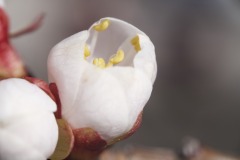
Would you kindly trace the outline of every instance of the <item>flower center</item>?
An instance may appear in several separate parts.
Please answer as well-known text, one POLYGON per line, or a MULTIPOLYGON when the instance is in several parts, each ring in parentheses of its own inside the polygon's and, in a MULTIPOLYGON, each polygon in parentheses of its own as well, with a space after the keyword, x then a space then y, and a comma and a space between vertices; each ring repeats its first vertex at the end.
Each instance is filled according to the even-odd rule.
POLYGON ((119 34, 121 37, 121 30, 119 31, 116 26, 111 26, 110 20, 109 19, 105 19, 101 21, 98 24, 94 25, 90 31, 90 40, 85 44, 84 51, 84 59, 89 61, 95 65, 96 66, 103 69, 117 65, 128 65, 135 55, 137 53, 141 50, 140 42, 139 37, 137 33, 129 38, 128 35, 124 37, 123 37, 119 40, 117 35, 119 34), (105 51, 109 53, 108 49, 113 51, 115 47, 118 47, 117 51, 112 55, 105 54, 105 51), (104 51, 103 55, 100 56, 96 55, 100 52, 103 52, 104 51), (125 40, 121 43, 121 39, 125 40), (129 53, 126 56, 125 53, 129 53), (106 42, 110 42, 106 44, 105 45, 106 42), (104 60, 108 59, 106 62, 104 60))

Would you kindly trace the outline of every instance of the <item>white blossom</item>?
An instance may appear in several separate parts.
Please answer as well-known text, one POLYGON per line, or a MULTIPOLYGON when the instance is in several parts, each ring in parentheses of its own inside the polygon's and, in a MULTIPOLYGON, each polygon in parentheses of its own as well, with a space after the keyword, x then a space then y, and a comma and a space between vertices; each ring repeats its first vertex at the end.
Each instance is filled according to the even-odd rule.
POLYGON ((48 69, 50 82, 55 83, 58 87, 60 99, 62 104, 62 116, 74 129, 83 128, 93 128, 102 138, 108 142, 128 132, 133 126, 143 109, 151 94, 154 81, 155 81, 157 70, 154 46, 147 35, 135 27, 128 23, 118 19, 112 18, 103 18, 91 26, 89 30, 80 32, 62 41, 53 48, 48 59, 48 69))
POLYGON ((56 105, 52 99, 43 91, 35 85, 27 81, 22 79, 14 78, 0 81, 0 160, 46 160, 54 152, 56 145, 58 137, 58 129, 56 121, 53 112, 56 111, 56 105))

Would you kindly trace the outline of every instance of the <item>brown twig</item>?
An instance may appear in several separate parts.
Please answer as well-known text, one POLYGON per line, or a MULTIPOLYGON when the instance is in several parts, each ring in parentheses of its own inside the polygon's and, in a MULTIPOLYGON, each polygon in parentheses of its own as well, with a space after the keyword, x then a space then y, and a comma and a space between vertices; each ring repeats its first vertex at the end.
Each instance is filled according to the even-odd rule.
POLYGON ((24 28, 20 30, 13 33, 9 33, 11 34, 9 35, 11 38, 15 38, 23 35, 26 34, 33 32, 38 29, 39 29, 39 28, 42 24, 43 20, 45 16, 45 13, 43 13, 39 15, 34 21, 24 28))

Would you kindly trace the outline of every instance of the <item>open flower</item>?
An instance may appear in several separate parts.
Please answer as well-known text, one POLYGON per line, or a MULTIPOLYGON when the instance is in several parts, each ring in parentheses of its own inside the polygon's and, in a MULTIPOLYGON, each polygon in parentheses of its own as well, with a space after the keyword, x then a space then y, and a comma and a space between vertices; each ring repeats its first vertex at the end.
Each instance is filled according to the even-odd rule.
MULTIPOLYGON (((155 80, 157 70, 154 46, 147 35, 130 24, 121 20, 113 18, 104 18, 91 26, 89 30, 80 32, 62 41, 53 48, 48 59, 48 69, 50 82, 55 83, 58 89, 62 107, 61 110, 62 116, 71 126, 75 135, 76 141, 82 138, 82 135, 91 133, 95 139, 99 136, 103 141, 99 141, 98 145, 103 146, 114 143, 117 140, 125 138, 136 130, 140 124, 142 111, 151 94, 153 84, 155 80)), ((96 150, 96 141, 88 140, 88 147, 96 150)))
POLYGON ((52 99, 41 89, 35 85, 25 80, 14 78, 0 81, 0 160, 46 160, 54 152, 56 145, 58 137, 58 129, 56 121, 53 112, 56 111, 56 105, 52 99))

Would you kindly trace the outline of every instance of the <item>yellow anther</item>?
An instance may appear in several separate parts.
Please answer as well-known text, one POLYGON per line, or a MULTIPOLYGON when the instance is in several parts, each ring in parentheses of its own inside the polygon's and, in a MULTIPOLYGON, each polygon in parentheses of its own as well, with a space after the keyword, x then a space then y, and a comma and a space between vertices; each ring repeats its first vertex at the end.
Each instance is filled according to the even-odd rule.
POLYGON ((134 37, 131 41, 131 43, 134 47, 136 51, 137 52, 141 50, 140 41, 139 40, 139 36, 138 35, 134 37))
POLYGON ((124 51, 122 50, 118 50, 116 54, 110 59, 110 63, 112 63, 114 65, 119 63, 123 61, 124 57, 124 51))
POLYGON ((102 58, 96 58, 93 60, 93 64, 96 65, 96 66, 101 68, 105 68, 106 65, 104 59, 102 58))
POLYGON ((94 26, 94 29, 97 31, 102 31, 106 30, 109 26, 110 22, 107 18, 106 20, 104 20, 99 24, 94 26))
POLYGON ((84 49, 84 57, 85 59, 90 56, 90 51, 88 46, 86 45, 88 44, 85 44, 84 49))

